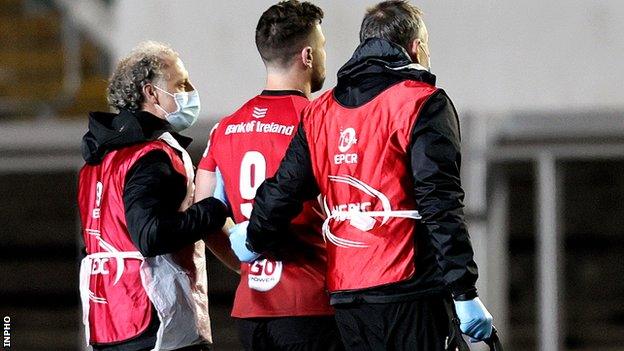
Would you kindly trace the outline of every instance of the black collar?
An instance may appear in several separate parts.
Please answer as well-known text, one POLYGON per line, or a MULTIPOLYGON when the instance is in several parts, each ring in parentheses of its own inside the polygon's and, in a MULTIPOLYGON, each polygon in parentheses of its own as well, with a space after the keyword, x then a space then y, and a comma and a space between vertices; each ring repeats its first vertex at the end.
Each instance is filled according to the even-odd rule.
POLYGON ((390 86, 405 80, 421 81, 434 86, 436 77, 428 71, 416 68, 405 50, 398 45, 386 40, 377 38, 372 38, 366 40, 357 47, 351 59, 341 67, 337 75, 338 82, 333 94, 335 99, 344 106, 351 107, 357 107, 365 104, 390 86))
POLYGON ((157 140, 163 133, 168 132, 175 138, 182 147, 186 149, 192 141, 192 138, 178 134, 173 128, 169 122, 150 113, 145 111, 135 111, 133 114, 141 127, 145 140, 157 140))
POLYGON ((193 139, 181 135, 175 132, 170 124, 165 120, 157 117, 145 111, 135 111, 123 110, 118 114, 102 112, 91 112, 89 118, 89 131, 83 136, 82 145, 83 158, 90 164, 101 162, 105 154, 110 151, 131 145, 143 142, 157 140, 163 133, 168 132, 175 138, 182 147, 187 148, 193 139))
POLYGON ((263 90, 260 95, 263 96, 282 96, 295 95, 307 98, 307 96, 302 92, 298 90, 263 90))

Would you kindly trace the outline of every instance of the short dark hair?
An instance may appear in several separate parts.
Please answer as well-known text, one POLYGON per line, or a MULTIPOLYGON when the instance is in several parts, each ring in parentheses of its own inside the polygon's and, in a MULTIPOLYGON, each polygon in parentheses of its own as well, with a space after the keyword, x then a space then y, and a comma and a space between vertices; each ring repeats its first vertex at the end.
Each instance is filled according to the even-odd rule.
POLYGON ((379 38, 388 40, 407 49, 412 40, 417 38, 422 26, 422 11, 417 7, 404 0, 391 0, 381 2, 367 10, 361 25, 360 34, 360 41, 363 42, 367 39, 372 38, 379 38))
POLYGON ((317 23, 321 23, 324 15, 322 9, 315 5, 308 2, 300 2, 297 0, 290 0, 280 2, 272 6, 264 12, 260 18, 256 28, 255 37, 256 46, 263 60, 266 64, 275 64, 281 66, 285 66, 289 64, 291 60, 301 49, 310 34, 317 23))

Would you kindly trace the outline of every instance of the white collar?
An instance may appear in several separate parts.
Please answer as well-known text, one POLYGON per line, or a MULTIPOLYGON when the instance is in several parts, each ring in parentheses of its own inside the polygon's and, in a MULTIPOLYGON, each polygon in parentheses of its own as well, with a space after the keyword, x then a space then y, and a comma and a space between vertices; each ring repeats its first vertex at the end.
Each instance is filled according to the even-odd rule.
POLYGON ((403 66, 394 68, 386 66, 388 69, 395 70, 414 69, 419 70, 430 71, 423 66, 417 63, 410 63, 410 64, 403 66))

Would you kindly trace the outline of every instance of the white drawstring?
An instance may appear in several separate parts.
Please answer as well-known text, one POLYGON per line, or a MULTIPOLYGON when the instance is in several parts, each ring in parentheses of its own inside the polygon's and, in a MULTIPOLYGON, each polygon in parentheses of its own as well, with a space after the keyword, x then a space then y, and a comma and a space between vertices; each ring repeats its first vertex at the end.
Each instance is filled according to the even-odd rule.
POLYGON ((373 217, 392 218, 404 218, 417 220, 421 218, 417 210, 393 210, 389 211, 333 211, 325 220, 322 227, 324 237, 335 245, 341 247, 345 248, 349 247, 362 248, 368 247, 368 245, 364 242, 350 240, 341 238, 333 234, 329 227, 329 223, 332 219, 340 221, 350 220, 350 225, 363 231, 367 231, 371 229, 375 222, 373 217))

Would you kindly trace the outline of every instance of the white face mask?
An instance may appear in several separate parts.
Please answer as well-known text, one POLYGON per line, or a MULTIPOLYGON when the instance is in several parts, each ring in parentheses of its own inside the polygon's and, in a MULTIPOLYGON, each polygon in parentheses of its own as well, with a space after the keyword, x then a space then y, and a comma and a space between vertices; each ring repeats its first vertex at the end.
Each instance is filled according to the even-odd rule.
POLYGON ((155 105, 166 113, 165 118, 173 127, 177 131, 179 132, 192 126, 197 121, 200 111, 201 106, 198 92, 195 90, 187 92, 180 92, 172 94, 156 86, 154 87, 159 90, 173 97, 177 107, 177 111, 171 112, 167 111, 159 105, 155 105))

